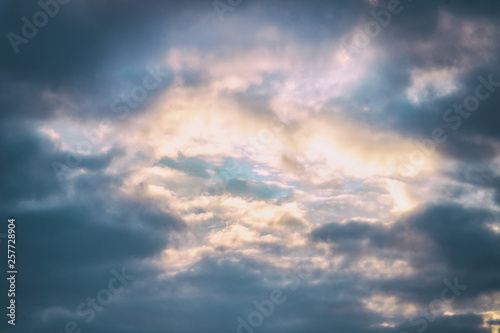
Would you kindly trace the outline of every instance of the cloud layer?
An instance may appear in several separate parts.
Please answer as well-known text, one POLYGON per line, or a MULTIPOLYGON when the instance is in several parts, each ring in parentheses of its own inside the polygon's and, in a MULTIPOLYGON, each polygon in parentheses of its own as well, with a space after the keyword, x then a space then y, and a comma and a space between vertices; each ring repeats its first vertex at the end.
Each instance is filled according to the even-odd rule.
POLYGON ((0 323, 7 332, 204 332, 498 332, 500 317, 500 197, 498 107, 500 100, 500 5, 494 0, 408 1, 193 1, 42 1, 26 4, 8 0, 0 5, 0 26, 4 34, 0 51, 0 176, 1 216, 17 218, 17 327, 0 323))

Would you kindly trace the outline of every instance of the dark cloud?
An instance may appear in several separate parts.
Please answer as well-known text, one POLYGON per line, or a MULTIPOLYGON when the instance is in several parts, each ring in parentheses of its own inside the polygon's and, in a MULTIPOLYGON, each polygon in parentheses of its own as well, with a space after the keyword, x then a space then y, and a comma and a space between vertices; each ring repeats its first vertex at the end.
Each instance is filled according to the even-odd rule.
MULTIPOLYGON (((58 199, 57 204, 47 207, 14 210, 10 207, 2 209, 2 216, 13 214, 18 222, 16 231, 18 235, 17 268, 24 273, 18 275, 19 292, 16 299, 20 305, 18 312, 22 314, 18 325, 25 331, 36 331, 40 319, 47 315, 43 312, 59 308, 74 314, 76 306, 88 297, 94 296, 100 289, 105 288, 112 275, 112 268, 120 272, 123 266, 132 274, 143 275, 154 274, 154 268, 147 260, 159 254, 165 247, 175 245, 174 233, 184 231, 185 225, 179 218, 159 210, 156 206, 123 197, 112 197, 111 187, 100 181, 98 193, 89 187, 79 188, 77 195, 64 200, 58 199)), ((88 185, 92 175, 87 175, 82 183, 88 185)), ((50 325, 59 322, 55 313, 50 325)), ((65 315, 66 321, 72 318, 65 315)))
POLYGON ((417 325, 405 325, 396 328, 392 331, 397 332, 405 331, 412 332, 420 331, 431 332, 449 332, 478 333, 486 333, 490 331, 483 327, 483 321, 481 317, 473 314, 467 314, 465 315, 458 315, 437 317, 435 319, 424 324, 422 322, 417 325))
MULTIPOLYGON (((476 87, 480 84, 477 77, 493 75, 493 81, 500 81, 499 63, 500 55, 500 46, 498 42, 498 17, 500 9, 497 1, 483 0, 472 5, 465 1, 457 1, 446 5, 442 2, 402 2, 404 9, 399 15, 393 16, 389 25, 370 41, 379 48, 381 56, 372 62, 372 67, 352 96, 343 96, 331 103, 348 107, 351 116, 384 130, 395 131, 418 140, 432 139, 432 129, 443 128, 448 138, 445 143, 437 145, 436 149, 443 155, 462 161, 479 159, 488 161, 497 156, 498 132, 494 125, 498 116, 497 108, 499 96, 498 91, 493 92, 486 100, 480 102, 479 108, 468 117, 451 122, 443 118, 447 109, 453 109, 454 103, 462 104, 467 96, 474 95, 476 87), (412 86, 411 73, 417 69, 423 71, 449 71, 457 67, 463 72, 455 78, 456 91, 441 97, 438 92, 446 82, 434 82, 426 88, 427 99, 415 104, 408 100, 405 92, 412 86), (370 112, 364 112, 363 107, 370 107, 370 112), (421 18, 425 16, 425 25, 421 18)), ((374 19, 367 14, 365 20, 357 25, 362 27, 364 22, 374 19)), ((384 10, 383 5, 384 1, 379 1, 382 6, 375 11, 384 10)), ((354 63, 361 60, 354 56, 354 63)))
POLYGON ((332 244, 332 252, 347 255, 348 259, 345 265, 349 267, 367 255, 375 255, 390 262, 397 260, 407 260, 419 272, 406 279, 402 278, 390 279, 373 283, 386 292, 404 295, 404 299, 425 303, 430 301, 445 278, 459 277, 469 288, 462 298, 473 298, 480 294, 500 290, 500 285, 497 281, 500 274, 500 236, 487 226, 497 218, 495 213, 477 209, 468 209, 458 205, 440 205, 427 207, 409 215, 393 226, 352 221, 344 224, 334 223, 326 225, 313 231, 312 236, 315 241, 326 241, 332 244))
MULTIPOLYGON (((26 43, 19 46, 19 53, 15 53, 8 38, 2 38, 0 56, 1 85, 3 93, 0 102, 3 110, 2 117, 22 116, 40 118, 53 117, 56 107, 65 106, 63 101, 47 101, 43 94, 51 93, 65 97, 80 106, 71 111, 75 117, 97 117, 101 110, 109 111, 112 100, 121 93, 142 82, 147 66, 155 66, 160 63, 159 54, 170 46, 164 37, 164 31, 169 31, 174 18, 179 11, 198 10, 195 1, 188 8, 180 3, 173 1, 149 1, 146 6, 143 2, 131 1, 90 1, 83 3, 72 1, 67 4, 59 6, 59 12, 26 43), (91 100, 93 106, 85 108, 91 100), (24 96, 31 96, 28 100, 24 96)), ((1 19, 0 29, 6 33, 11 32, 21 35, 22 16, 32 20, 32 15, 41 10, 37 2, 22 4, 9 0, 0 13, 1 19)), ((164 84, 156 93, 167 88, 170 84, 164 84)))
POLYGON ((496 204, 500 204, 500 176, 494 171, 484 164, 480 163, 470 163, 462 166, 459 170, 453 172, 447 173, 450 178, 482 188, 487 189, 491 189, 494 195, 493 198, 496 204))
POLYGON ((0 144, 0 176, 2 184, 0 191, 2 201, 7 202, 14 203, 20 200, 37 200, 42 199, 52 194, 58 193, 60 189, 52 169, 51 164, 57 155, 57 150, 52 143, 38 135, 29 132, 26 124, 14 122, 15 123, 5 123, 1 125, 2 130, 0 144))
POLYGON ((3 201, 13 203, 18 201, 45 200, 50 196, 63 193, 63 189, 58 177, 58 171, 64 171, 63 180, 67 175, 83 169, 92 172, 99 172, 104 170, 116 159, 124 154, 124 149, 117 147, 111 148, 108 152, 91 155, 71 155, 79 162, 75 165, 67 165, 69 151, 61 150, 59 146, 38 132, 34 132, 30 125, 21 121, 9 121, 2 124, 0 151, 1 156, 0 173, 3 185, 0 191, 3 201), (60 167, 54 168, 52 163, 59 163, 60 167))

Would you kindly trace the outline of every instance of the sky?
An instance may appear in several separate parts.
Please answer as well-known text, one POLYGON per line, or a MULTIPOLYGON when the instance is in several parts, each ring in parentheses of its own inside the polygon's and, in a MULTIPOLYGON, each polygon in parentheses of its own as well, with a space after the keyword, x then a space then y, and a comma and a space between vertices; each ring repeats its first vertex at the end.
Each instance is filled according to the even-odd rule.
POLYGON ((500 82, 500 2, 493 0, 316 0, 207 0, 199 1, 141 0, 54 0, 24 1, 0 1, 0 196, 3 310, 9 305, 7 271, 7 219, 16 219, 15 325, 9 324, 6 309, 0 324, 1 332, 91 333, 258 333, 388 332, 393 333, 499 333, 500 325, 500 82))

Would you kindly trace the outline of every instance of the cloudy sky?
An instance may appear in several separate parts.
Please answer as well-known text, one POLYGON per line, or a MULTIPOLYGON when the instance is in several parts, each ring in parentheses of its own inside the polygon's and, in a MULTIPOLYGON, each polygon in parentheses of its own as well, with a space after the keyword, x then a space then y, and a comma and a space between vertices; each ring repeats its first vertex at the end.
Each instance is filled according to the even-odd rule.
MULTIPOLYGON (((424 332, 498 333, 500 324, 500 3, 495 0, 319 0, 315 1, 247 0, 194 1, 126 0, 59 0, 23 1, 5 0, 0 3, 1 46, 0 51, 0 207, 4 237, 8 218, 16 218, 16 255, 18 271, 16 286, 16 326, 9 325, 2 312, 1 332, 183 333, 424 332)), ((6 277, 6 239, 1 239, 2 276, 6 277)), ((2 278, 2 309, 6 308, 8 283, 2 278)))

